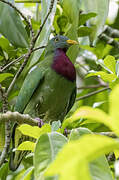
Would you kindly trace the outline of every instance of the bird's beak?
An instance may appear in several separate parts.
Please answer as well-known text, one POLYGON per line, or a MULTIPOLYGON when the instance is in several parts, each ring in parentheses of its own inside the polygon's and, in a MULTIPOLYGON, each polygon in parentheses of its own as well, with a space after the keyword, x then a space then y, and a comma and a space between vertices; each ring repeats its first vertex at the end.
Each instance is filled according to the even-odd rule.
POLYGON ((80 44, 76 41, 74 40, 70 40, 70 39, 66 41, 68 44, 73 45, 80 44))

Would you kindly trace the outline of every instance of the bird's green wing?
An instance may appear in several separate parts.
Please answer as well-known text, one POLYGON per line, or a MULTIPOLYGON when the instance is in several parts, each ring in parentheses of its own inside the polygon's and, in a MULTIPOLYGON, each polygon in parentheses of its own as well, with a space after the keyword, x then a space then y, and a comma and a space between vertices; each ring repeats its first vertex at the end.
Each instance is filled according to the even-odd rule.
POLYGON ((76 86, 72 92, 69 102, 68 108, 67 109, 67 113, 66 114, 69 112, 73 105, 75 101, 76 97, 76 86))
MULTIPOLYGON (((33 94, 36 89, 40 84, 44 77, 45 71, 43 68, 38 65, 34 67, 33 67, 29 72, 25 80, 18 96, 17 101, 15 107, 15 111, 17 111, 21 113, 23 112, 33 94)), ((21 161, 23 158, 28 152, 26 151, 14 151, 14 149, 18 147, 23 141, 30 140, 28 136, 23 136, 19 130, 17 130, 18 125, 19 124, 15 123, 13 128, 12 135, 12 150, 10 158, 9 166, 12 171, 16 170, 21 162, 21 161)))
POLYGON ((44 76, 45 72, 45 70, 44 69, 39 67, 39 65, 35 66, 29 71, 29 72, 23 84, 17 99, 15 107, 15 111, 17 111, 21 113, 23 112, 26 106, 30 100, 30 99, 32 96, 34 92, 39 85, 44 76))

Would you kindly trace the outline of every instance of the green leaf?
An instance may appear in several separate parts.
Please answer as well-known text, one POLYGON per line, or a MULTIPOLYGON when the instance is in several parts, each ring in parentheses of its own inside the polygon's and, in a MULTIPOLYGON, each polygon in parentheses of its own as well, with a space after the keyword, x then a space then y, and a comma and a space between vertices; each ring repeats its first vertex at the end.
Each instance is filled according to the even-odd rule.
POLYGON ((28 47, 28 36, 23 24, 20 18, 18 13, 11 7, 8 5, 4 3, 0 2, 0 30, 1 34, 3 34, 14 46, 21 47, 28 47), (6 25, 9 25, 9 28, 6 27, 6 25))
MULTIPOLYGON (((102 180, 109 179, 107 180, 112 180, 111 172, 109 168, 109 166, 107 160, 105 156, 102 156, 98 158, 97 159, 92 161, 93 162, 90 162, 89 166, 91 175, 93 180, 96 180, 98 178, 102 180)), ((80 138, 84 135, 86 134, 90 134, 92 133, 89 129, 85 128, 80 128, 82 127, 75 129, 71 130, 71 131, 70 135, 69 140, 76 140, 80 138)))
POLYGON ((63 10, 64 12, 67 16, 68 17, 71 24, 75 24, 76 27, 78 24, 79 13, 80 7, 80 0, 63 0, 62 7, 63 5, 63 10), (72 11, 71 9, 72 7, 72 11))
POLYGON ((103 80, 107 82, 111 82, 117 79, 117 78, 116 74, 109 74, 103 71, 99 71, 97 72, 93 72, 88 74, 86 77, 96 76, 100 76, 103 80))
POLYGON ((67 143, 67 138, 61 134, 56 132, 51 132, 53 133, 48 133, 41 136, 40 137, 37 142, 35 150, 34 159, 34 161, 35 179, 40 180, 40 179, 43 175, 44 171, 49 165, 56 157, 57 154, 61 149, 64 145, 65 144, 67 143))
POLYGON ((112 129, 112 126, 110 122, 110 116, 103 111, 97 108, 92 108, 87 106, 83 106, 85 107, 82 107, 76 110, 74 114, 70 117, 68 118, 64 121, 62 127, 63 125, 63 128, 67 127, 68 125, 69 124, 75 121, 76 121, 81 118, 91 119, 91 120, 99 123, 103 123, 103 124, 111 129, 112 129))
POLYGON ((56 158, 53 162, 47 169, 45 173, 46 176, 59 175, 60 175, 60 179, 65 180, 66 178, 70 180, 78 180, 80 179, 91 180, 91 178, 89 175, 89 170, 87 167, 87 163, 88 163, 104 154, 109 153, 109 152, 119 148, 119 142, 111 138, 98 135, 93 135, 89 134, 91 135, 86 135, 82 137, 82 138, 78 140, 72 141, 65 145, 63 149, 59 152, 56 158), (85 173, 84 175, 84 171, 85 169, 85 173), (80 168, 80 172, 79 170, 80 168))
POLYGON ((3 73, 1 74, 0 75, 0 82, 4 81, 5 79, 9 77, 13 77, 13 74, 9 73, 3 73))
POLYGON ((18 130, 20 130, 22 134, 32 137, 37 139, 38 138, 43 134, 49 132, 51 132, 51 126, 48 124, 46 124, 44 125, 40 128, 36 126, 33 127, 27 124, 24 124, 20 126, 19 125, 18 130))
POLYGON ((34 152, 34 149, 36 144, 34 142, 28 141, 26 141, 22 143, 18 146, 17 150, 22 150, 20 151, 27 150, 34 152))
POLYGON ((114 57, 110 55, 106 56, 106 58, 104 59, 104 63, 107 68, 110 69, 115 75, 116 67, 116 61, 114 57))
POLYGON ((76 140, 80 138, 81 137, 83 136, 81 135, 89 134, 92 132, 87 128, 86 128, 78 127, 80 128, 72 129, 69 137, 69 141, 74 140, 76 140))
POLYGON ((110 171, 109 165, 105 156, 100 156, 102 157, 99 157, 95 160, 89 164, 90 171, 92 178, 92 180, 98 180, 96 179, 103 180, 107 180, 105 179, 112 180, 113 180, 113 178, 111 174, 111 169, 110 171))
POLYGON ((94 20, 94 17, 93 19, 89 19, 89 23, 91 27, 92 26, 93 27, 93 31, 91 35, 90 34, 90 39, 93 44, 93 41, 95 45, 95 40, 96 40, 98 35, 102 33, 104 26, 106 18, 107 18, 109 5, 109 0, 95 0, 91 1, 87 0, 83 0, 82 3, 82 10, 87 13, 93 12, 97 14, 97 15, 94 20))
POLYGON ((60 120, 56 121, 53 121, 52 124, 52 131, 57 131, 60 127, 61 129, 61 124, 60 120))
POLYGON ((34 167, 31 167, 27 169, 24 174, 20 180, 31 180, 32 179, 32 175, 34 170, 34 167))
MULTIPOLYGON (((47 45, 48 41, 52 26, 56 10, 56 8, 57 0, 54 0, 54 5, 52 11, 49 16, 44 26, 38 39, 35 45, 35 47, 46 45, 47 45)), ((42 7, 41 16, 41 24, 43 23, 46 16, 49 11, 50 3, 51 5, 51 0, 42 0, 41 3, 41 9, 42 7)), ((39 50, 33 53, 30 63, 29 68, 39 61, 40 58, 44 50, 45 49, 39 49, 39 50)))
POLYGON ((110 107, 109 105, 110 109, 109 107, 109 113, 112 118, 112 126, 114 126, 116 128, 118 136, 119 134, 119 99, 118 101, 119 93, 119 85, 117 85, 110 94, 109 100, 110 102, 110 107))
POLYGON ((89 20, 91 18, 96 17, 98 15, 96 13, 90 12, 91 13, 83 14, 85 13, 80 14, 79 19, 79 26, 84 25, 88 19, 89 20))
POLYGON ((8 163, 3 164, 0 168, 0 180, 6 180, 7 179, 8 171, 8 163))
POLYGON ((78 36, 81 37, 88 36, 92 33, 92 29, 88 27, 80 27, 78 30, 78 36))

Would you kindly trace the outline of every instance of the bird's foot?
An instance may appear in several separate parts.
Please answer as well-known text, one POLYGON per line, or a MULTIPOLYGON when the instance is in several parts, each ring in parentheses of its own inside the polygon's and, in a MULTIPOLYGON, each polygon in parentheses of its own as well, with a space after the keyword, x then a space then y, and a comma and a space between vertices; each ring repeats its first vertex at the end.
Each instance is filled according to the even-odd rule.
POLYGON ((43 120, 37 117, 38 118, 34 118, 38 121, 38 127, 40 127, 41 128, 44 124, 43 120))
POLYGON ((68 129, 66 127, 64 130, 64 134, 67 138, 68 136, 68 129))

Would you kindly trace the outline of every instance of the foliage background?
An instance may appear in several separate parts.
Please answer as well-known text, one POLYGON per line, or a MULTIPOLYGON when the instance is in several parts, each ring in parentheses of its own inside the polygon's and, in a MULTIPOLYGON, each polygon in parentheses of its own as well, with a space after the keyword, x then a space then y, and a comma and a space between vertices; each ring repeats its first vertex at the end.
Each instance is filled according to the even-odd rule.
MULTIPOLYGON (((65 35, 74 40, 79 41, 79 46, 69 48, 67 54, 75 65, 77 73, 77 98, 73 107, 65 119, 61 127, 60 120, 51 124, 46 124, 41 128, 24 123, 17 129, 24 134, 35 138, 37 142, 26 142, 21 144, 18 148, 20 150, 31 150, 31 153, 25 157, 17 171, 13 172, 10 171, 8 165, 10 149, 6 150, 5 163, 2 163, 0 170, 0 180, 11 180, 16 179, 20 180, 41 179, 59 179, 63 180, 68 179, 74 180, 79 179, 92 180, 110 180, 114 179, 118 180, 119 172, 118 168, 119 164, 118 160, 119 146, 118 138, 119 132, 119 115, 118 111, 119 103, 118 99, 119 95, 118 77, 119 75, 119 20, 118 22, 119 14, 118 1, 116 0, 61 0, 59 1, 55 0, 27 1, 17 0, 15 1, 9 0, 13 7, 0 0, 0 93, 0 108, 1 114, 10 111, 14 111, 14 105, 21 86, 29 69, 40 61, 44 60, 45 47, 35 51, 35 48, 47 45, 48 39, 58 34, 65 35), (33 41, 33 36, 32 28, 35 34, 41 30, 35 43, 33 41), (63 135, 65 128, 68 128, 68 138, 63 135), (20 11, 16 11, 14 4, 20 11), (26 58, 26 63, 23 67, 23 65, 26 58), (18 71, 22 66, 22 71, 18 71), (30 57, 27 58, 28 52, 30 57), (53 2, 52 7, 50 2, 53 2), (113 14, 111 9, 114 9, 113 14), (33 132, 32 135, 28 132, 33 132)), ((0 115, 0 151, 3 152, 5 141, 5 127, 12 122, 3 123, 0 115)))

